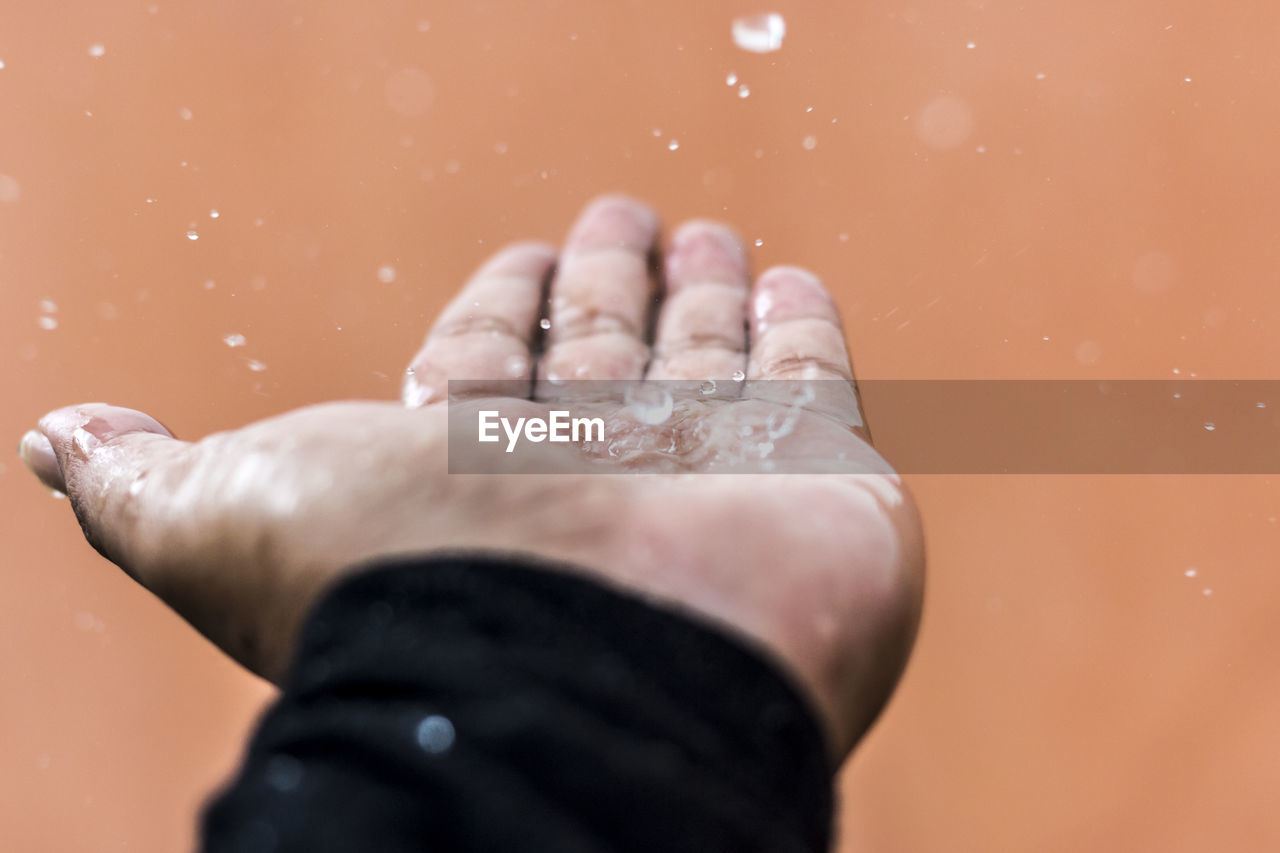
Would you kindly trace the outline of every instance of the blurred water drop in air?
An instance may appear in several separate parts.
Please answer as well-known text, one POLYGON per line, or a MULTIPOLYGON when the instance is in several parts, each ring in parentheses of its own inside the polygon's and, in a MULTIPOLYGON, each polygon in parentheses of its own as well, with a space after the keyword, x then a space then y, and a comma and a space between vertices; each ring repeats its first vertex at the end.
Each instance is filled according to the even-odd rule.
POLYGON ((397 273, 395 267, 388 265, 381 265, 377 271, 377 277, 380 282, 385 283, 391 283, 395 281, 397 273))
POLYGON ((971 110, 965 102, 953 97, 945 96, 928 103, 921 111, 917 123, 917 135, 921 142, 932 148, 943 150, 958 147, 969 137, 973 129, 974 122, 971 110))
POLYGON ((15 202, 19 200, 21 195, 20 186, 19 182, 14 178, 5 174, 0 174, 0 202, 15 202))
POLYGON ((431 715, 424 718, 417 727, 416 738, 419 745, 422 749, 430 754, 438 754, 448 751, 453 745, 456 735, 455 728, 448 718, 438 715, 431 715))
POLYGON ((234 348, 244 346, 246 343, 246 339, 244 335, 236 333, 234 334, 229 334, 223 338, 223 342, 229 347, 234 348))
POLYGON ((786 32, 786 24, 782 15, 775 13, 762 13, 738 17, 732 21, 732 34, 734 42, 741 49, 756 53, 768 53, 780 49, 786 32))
POLYGON ((669 419, 673 410, 674 402, 670 393, 661 386, 645 384, 633 384, 626 389, 625 400, 631 414, 642 423, 649 425, 661 424, 669 419))
POLYGON ((387 81, 385 86, 386 102, 391 109, 402 116, 415 116, 426 112, 435 101, 435 89, 432 79, 424 72, 416 68, 405 68, 391 76, 387 81))

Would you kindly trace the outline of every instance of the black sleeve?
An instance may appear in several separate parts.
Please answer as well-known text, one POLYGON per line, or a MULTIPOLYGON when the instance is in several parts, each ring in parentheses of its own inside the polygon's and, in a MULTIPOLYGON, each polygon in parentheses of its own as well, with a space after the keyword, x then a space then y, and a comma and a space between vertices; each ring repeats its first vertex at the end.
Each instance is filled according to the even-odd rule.
POLYGON ((330 589, 309 616, 279 698, 261 718, 234 781, 208 805, 201 821, 203 853, 411 853, 464 850, 491 853, 573 853, 589 851, 817 853, 829 847, 832 816, 831 770, 814 712, 786 675, 748 644, 689 616, 552 566, 506 556, 454 555, 380 560, 330 589))

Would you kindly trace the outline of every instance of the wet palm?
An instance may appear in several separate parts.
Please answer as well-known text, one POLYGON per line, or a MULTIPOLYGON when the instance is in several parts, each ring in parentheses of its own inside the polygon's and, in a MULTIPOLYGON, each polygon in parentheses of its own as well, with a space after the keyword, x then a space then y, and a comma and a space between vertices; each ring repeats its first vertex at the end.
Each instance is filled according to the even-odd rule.
POLYGON ((408 369, 402 403, 341 402, 309 407, 191 443, 177 441, 146 414, 95 404, 57 410, 23 441, 23 456, 45 483, 67 492, 89 541, 236 659, 269 678, 285 668, 299 623, 325 587, 366 560, 390 554, 446 549, 498 549, 555 561, 723 625, 781 662, 806 690, 827 726, 834 757, 845 755, 885 701, 908 655, 919 612, 922 555, 917 513, 896 478, 857 432, 849 363, 834 306, 816 278, 796 268, 774 268, 750 287, 743 250, 729 230, 695 221, 678 229, 666 265, 665 292, 652 340, 645 334, 657 284, 649 269, 658 222, 635 201, 601 198, 582 215, 561 255, 535 243, 512 246, 485 265, 444 312, 408 369), (571 406, 577 414, 597 406, 609 425, 607 440, 594 446, 539 444, 532 475, 507 476, 449 473, 449 447, 457 450, 458 418, 489 405, 514 415, 571 406), (691 380, 689 393, 652 397, 582 400, 580 380, 641 380, 691 380), (463 400, 444 406, 450 378, 470 381, 463 400), (598 467, 626 472, 683 471, 662 477, 598 476, 598 467), (547 320, 543 325, 544 284, 553 271, 547 320), (720 471, 762 472, 720 477, 701 475, 720 471))

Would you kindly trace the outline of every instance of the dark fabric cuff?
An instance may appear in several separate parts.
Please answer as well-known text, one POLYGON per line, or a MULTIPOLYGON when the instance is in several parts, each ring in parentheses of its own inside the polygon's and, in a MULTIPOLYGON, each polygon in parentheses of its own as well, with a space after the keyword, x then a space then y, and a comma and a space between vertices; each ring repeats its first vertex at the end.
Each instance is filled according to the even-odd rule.
POLYGON ((832 782, 822 733, 807 701, 777 665, 739 638, 673 608, 648 601, 563 567, 492 553, 399 557, 368 564, 330 590, 309 615, 280 697, 259 723, 239 774, 203 815, 204 851, 229 851, 545 851, 755 851, 809 853, 828 850, 832 817, 832 782))

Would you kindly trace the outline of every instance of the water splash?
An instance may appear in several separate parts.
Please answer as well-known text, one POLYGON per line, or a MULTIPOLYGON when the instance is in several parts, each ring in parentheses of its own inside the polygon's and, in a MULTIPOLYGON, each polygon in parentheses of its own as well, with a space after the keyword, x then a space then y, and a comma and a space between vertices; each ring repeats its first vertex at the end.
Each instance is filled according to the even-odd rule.
POLYGON ((642 423, 653 426, 666 422, 672 415, 674 404, 672 396, 666 389, 660 386, 644 384, 633 384, 628 387, 625 394, 625 401, 632 416, 642 423))

